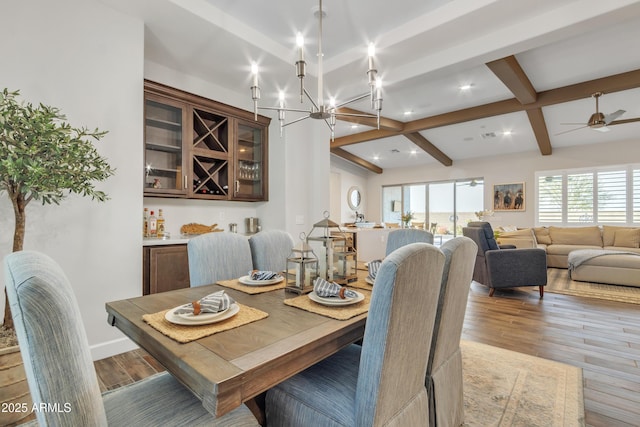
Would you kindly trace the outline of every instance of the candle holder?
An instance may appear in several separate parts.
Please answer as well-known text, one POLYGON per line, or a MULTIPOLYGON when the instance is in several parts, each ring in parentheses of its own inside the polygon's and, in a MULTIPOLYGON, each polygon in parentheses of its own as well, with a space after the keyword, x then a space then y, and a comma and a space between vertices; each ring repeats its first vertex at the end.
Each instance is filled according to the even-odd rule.
POLYGON ((315 224, 312 229, 307 238, 308 243, 318 255, 319 267, 319 276, 328 281, 344 284, 357 280, 357 254, 355 249, 350 242, 352 242, 341 229, 338 224, 329 219, 329 214, 326 210, 324 213, 324 219, 315 224))
POLYGON ((306 234, 301 232, 300 237, 301 242, 293 248, 291 254, 287 257, 286 279, 287 281, 285 290, 299 294, 305 294, 313 291, 313 282, 318 276, 318 259, 312 248, 306 241, 306 234))

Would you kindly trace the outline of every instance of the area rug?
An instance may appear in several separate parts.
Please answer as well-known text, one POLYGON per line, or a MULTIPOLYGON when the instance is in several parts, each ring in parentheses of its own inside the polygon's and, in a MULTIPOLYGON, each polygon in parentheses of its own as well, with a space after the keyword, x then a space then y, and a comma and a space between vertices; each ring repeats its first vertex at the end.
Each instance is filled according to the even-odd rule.
POLYGON ((548 282, 545 288, 545 292, 555 293, 607 300, 637 304, 640 304, 640 288, 636 287, 576 281, 570 280, 567 269, 551 268, 547 268, 548 282))
POLYGON ((582 369, 568 365, 483 344, 462 340, 461 344, 463 364, 465 413, 465 427, 510 426, 545 427, 564 426, 584 426, 584 407, 582 369))

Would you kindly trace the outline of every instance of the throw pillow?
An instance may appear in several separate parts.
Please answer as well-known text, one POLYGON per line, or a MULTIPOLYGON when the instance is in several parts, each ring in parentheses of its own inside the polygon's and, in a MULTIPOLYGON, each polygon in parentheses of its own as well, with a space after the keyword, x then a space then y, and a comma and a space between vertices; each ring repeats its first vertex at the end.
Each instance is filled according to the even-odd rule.
POLYGON ((552 243, 551 238, 549 234, 549 229, 546 227, 537 227, 533 229, 536 240, 537 243, 542 244, 547 244, 547 245, 552 243))
POLYGON ((614 238, 614 246, 619 247, 640 248, 640 229, 627 229, 625 230, 616 230, 614 238))
POLYGON ((634 228, 620 226, 602 225, 603 231, 602 233, 603 237, 603 246, 605 247, 610 246, 614 246, 615 234, 617 231, 628 230, 634 230, 634 228))

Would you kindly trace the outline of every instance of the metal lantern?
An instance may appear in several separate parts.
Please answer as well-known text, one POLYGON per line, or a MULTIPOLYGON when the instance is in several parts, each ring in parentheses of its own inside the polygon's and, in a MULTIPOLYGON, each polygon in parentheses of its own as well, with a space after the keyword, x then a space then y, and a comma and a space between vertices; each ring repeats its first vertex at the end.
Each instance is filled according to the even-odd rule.
POLYGON ((315 224, 307 237, 307 241, 318 255, 319 267, 319 276, 328 281, 344 284, 357 280, 357 255, 352 243, 352 239, 347 238, 346 234, 341 230, 338 224, 329 219, 329 213, 324 211, 324 219, 315 224))
POLYGON ((291 253, 287 259, 286 278, 287 282, 285 290, 301 294, 308 293, 313 290, 313 282, 318 276, 318 259, 316 255, 305 239, 306 235, 302 232, 300 236, 301 242, 293 248, 291 253))

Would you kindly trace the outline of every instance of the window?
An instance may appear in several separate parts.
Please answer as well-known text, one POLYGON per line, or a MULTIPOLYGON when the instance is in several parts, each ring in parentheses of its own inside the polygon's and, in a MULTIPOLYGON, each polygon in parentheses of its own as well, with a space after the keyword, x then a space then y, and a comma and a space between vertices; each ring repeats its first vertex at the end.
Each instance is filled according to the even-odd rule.
POLYGON ((415 226, 421 226, 435 234, 444 236, 445 241, 448 237, 460 236, 462 227, 470 220, 476 220, 475 212, 484 210, 484 184, 482 178, 386 186, 382 188, 382 217, 384 223, 401 223, 401 215, 410 210, 414 215, 413 222, 415 226), (398 211, 397 206, 402 206, 402 211, 398 211))
POLYGON ((546 225, 616 224, 626 224, 630 225, 640 223, 640 165, 628 165, 626 166, 559 171, 546 171, 536 172, 537 224, 546 225))

